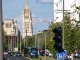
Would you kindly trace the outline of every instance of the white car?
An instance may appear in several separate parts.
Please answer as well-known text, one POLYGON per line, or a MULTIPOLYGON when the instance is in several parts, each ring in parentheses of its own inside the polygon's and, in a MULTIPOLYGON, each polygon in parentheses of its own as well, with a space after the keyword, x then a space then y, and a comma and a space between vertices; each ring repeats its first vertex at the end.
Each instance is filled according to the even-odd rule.
POLYGON ((4 56, 8 56, 8 53, 6 52, 3 53, 4 56))
POLYGON ((52 54, 50 52, 48 56, 51 57, 52 57, 52 54))

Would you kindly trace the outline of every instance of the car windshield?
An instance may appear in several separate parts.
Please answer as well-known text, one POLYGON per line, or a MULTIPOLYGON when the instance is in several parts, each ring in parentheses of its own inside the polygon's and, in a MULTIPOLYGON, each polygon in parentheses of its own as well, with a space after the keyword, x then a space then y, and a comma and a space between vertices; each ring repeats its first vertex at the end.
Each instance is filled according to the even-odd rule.
POLYGON ((15 53, 18 54, 22 54, 19 52, 15 53))
POLYGON ((38 52, 35 50, 30 51, 33 53, 34 53, 38 52))
POLYGON ((13 53, 9 51, 8 53, 13 53))

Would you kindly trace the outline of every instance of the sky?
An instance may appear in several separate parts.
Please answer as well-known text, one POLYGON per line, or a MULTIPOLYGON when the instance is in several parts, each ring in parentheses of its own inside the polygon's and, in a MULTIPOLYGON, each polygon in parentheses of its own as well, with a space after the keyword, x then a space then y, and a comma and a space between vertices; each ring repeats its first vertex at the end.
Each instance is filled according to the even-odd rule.
MULTIPOLYGON (((48 29, 50 23, 49 22, 53 21, 54 18, 52 17, 54 16, 53 11, 53 0, 28 0, 28 4, 30 9, 31 9, 32 15, 32 19, 33 23, 32 21, 33 27, 33 34, 38 33, 36 32, 41 31, 47 29, 48 29), (38 17, 36 19, 33 17, 38 17)), ((18 24, 19 29, 22 35, 22 11, 23 7, 26 8, 26 0, 2 0, 2 4, 3 14, 3 21, 6 19, 16 19, 18 24)))

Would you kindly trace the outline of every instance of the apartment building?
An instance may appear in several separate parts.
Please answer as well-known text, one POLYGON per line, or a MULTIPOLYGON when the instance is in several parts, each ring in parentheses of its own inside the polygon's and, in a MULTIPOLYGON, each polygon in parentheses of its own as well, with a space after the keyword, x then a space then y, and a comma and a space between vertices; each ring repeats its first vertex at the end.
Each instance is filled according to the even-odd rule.
MULTIPOLYGON (((56 20, 56 22, 62 22, 63 18, 63 0, 54 0, 54 20, 56 20)), ((64 12, 66 12, 70 13, 71 12, 70 8, 71 10, 70 5, 74 0, 64 0, 64 12)))
POLYGON ((17 20, 11 19, 5 19, 3 23, 3 28, 6 34, 6 41, 8 44, 8 49, 12 51, 14 48, 15 47, 17 47, 17 43, 19 39, 18 39, 20 34, 17 32, 19 32, 17 22, 17 20))

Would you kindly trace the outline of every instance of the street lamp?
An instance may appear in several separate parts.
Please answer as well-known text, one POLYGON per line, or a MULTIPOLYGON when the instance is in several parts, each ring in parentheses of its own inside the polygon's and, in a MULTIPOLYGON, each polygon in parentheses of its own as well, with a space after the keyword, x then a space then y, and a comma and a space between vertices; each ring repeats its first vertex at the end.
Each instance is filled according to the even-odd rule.
POLYGON ((0 0, 0 60, 3 60, 3 42, 2 39, 3 41, 2 34, 2 27, 3 29, 2 24, 2 0, 0 0))
POLYGON ((18 47, 18 32, 17 34, 17 49, 18 47))
MULTIPOLYGON (((24 48, 25 46, 25 36, 24 38, 24 48)), ((24 33, 25 35, 25 32, 24 33)))
POLYGON ((46 60, 46 32, 45 34, 45 60, 46 60))
POLYGON ((36 46, 36 21, 37 17, 32 17, 35 18, 35 48, 36 46))
POLYGON ((21 40, 22 37, 20 35, 20 53, 21 51, 21 42, 22 38, 21 40))
POLYGON ((26 32, 26 38, 25 36, 26 42, 26 48, 28 46, 27 42, 28 44, 27 33, 27 29, 26 32))
POLYGON ((26 48, 28 44, 27 43, 27 30, 23 33, 25 33, 24 42, 24 48, 26 45, 26 48))
POLYGON ((62 37, 63 35, 62 39, 63 43, 62 41, 63 46, 62 44, 64 50, 64 0, 63 1, 63 22, 62 29, 63 27, 62 33, 62 37))
POLYGON ((13 41, 12 37, 13 39, 12 35, 13 31, 11 31, 11 41, 10 39, 11 47, 11 52, 12 50, 12 39, 13 41))

